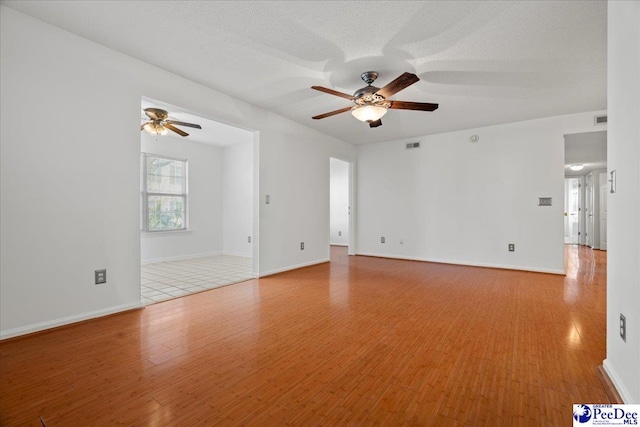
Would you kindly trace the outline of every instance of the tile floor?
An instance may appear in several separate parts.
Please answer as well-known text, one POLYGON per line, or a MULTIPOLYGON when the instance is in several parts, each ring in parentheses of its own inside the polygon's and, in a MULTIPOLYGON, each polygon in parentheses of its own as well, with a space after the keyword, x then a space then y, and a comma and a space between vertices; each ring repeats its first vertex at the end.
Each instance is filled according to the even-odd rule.
POLYGON ((147 264, 141 265, 141 284, 142 302, 146 305, 243 281, 252 279, 252 259, 228 255, 212 256, 147 264))

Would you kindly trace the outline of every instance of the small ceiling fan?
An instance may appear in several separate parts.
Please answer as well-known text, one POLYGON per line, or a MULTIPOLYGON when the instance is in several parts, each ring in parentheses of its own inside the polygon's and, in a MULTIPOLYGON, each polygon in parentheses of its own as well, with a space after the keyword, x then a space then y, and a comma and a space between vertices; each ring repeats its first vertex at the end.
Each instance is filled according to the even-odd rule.
POLYGON ((174 126, 185 126, 200 129, 202 129, 200 125, 171 120, 168 120, 168 112, 164 110, 156 108, 147 108, 143 111, 151 120, 141 125, 141 131, 143 130, 150 134, 155 135, 159 134, 164 136, 170 130, 184 137, 188 136, 189 134, 174 126))
POLYGON ((382 125, 381 118, 386 113, 388 109, 397 109, 427 111, 433 111, 438 108, 438 104, 430 103, 424 103, 388 100, 389 97, 417 82, 420 79, 414 74, 406 72, 382 88, 381 89, 371 85, 378 78, 378 73, 374 71, 366 71, 361 76, 362 80, 368 85, 357 90, 353 96, 320 86, 313 86, 310 88, 323 92, 351 100, 355 105, 344 108, 319 115, 313 117, 313 119, 321 119, 349 111, 359 120, 368 123, 371 128, 377 127, 382 125))

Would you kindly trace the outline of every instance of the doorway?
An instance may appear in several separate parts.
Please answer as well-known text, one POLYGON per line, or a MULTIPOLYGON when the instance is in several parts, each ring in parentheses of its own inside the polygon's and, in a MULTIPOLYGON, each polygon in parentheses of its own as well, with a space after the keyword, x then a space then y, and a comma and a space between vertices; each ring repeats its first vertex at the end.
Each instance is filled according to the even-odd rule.
POLYGON ((599 249, 606 250, 607 202, 607 130, 570 134, 565 135, 565 233, 564 240, 565 244, 576 244, 585 245, 593 249, 599 249), (576 240, 576 222, 578 235, 576 240), (574 212, 577 207, 578 213, 574 212))
POLYGON ((350 185, 351 181, 350 176, 351 170, 350 163, 336 158, 330 158, 330 233, 329 242, 330 246, 335 246, 346 247, 348 253, 351 253, 350 247, 351 235, 351 220, 350 185))
POLYGON ((255 190, 254 153, 256 143, 254 132, 215 121, 178 107, 147 98, 141 98, 141 116, 144 120, 144 109, 149 107, 158 108, 168 112, 169 119, 200 125, 202 129, 187 127, 188 136, 173 132, 154 134, 142 131, 140 135, 141 166, 140 183, 141 207, 140 218, 141 302, 146 305, 255 278, 254 269, 257 253, 254 206, 255 190))
POLYGON ((582 178, 578 177, 571 178, 565 178, 564 199, 564 244, 580 244, 581 228, 581 220, 580 216, 581 210, 581 184, 582 178))

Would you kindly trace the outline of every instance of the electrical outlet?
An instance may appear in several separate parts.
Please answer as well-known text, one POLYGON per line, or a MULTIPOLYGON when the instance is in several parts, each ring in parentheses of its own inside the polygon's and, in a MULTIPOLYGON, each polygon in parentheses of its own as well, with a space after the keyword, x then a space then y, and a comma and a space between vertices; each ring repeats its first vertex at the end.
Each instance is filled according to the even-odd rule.
POLYGON ((383 243, 384 245, 385 241, 385 237, 381 237, 381 243, 383 243))
POLYGON ((515 252, 515 244, 511 243, 508 246, 509 253, 510 252, 515 252))
POLYGON ((102 284, 106 283, 106 269, 103 269, 99 270, 95 270, 95 284, 102 284))
POLYGON ((342 232, 340 231, 338 231, 338 236, 342 236, 342 232))
POLYGON ((265 204, 270 204, 270 195, 266 195, 265 198, 265 204))
POLYGON ((251 236, 248 236, 248 243, 251 243, 251 236))
POLYGON ((620 317, 620 335, 623 341, 626 342, 626 318, 621 312, 620 317))
POLYGON ((399 240, 399 244, 404 244, 404 240, 402 238, 400 239, 399 240))
POLYGON ((300 245, 300 249, 303 250, 304 250, 304 242, 301 242, 300 245))

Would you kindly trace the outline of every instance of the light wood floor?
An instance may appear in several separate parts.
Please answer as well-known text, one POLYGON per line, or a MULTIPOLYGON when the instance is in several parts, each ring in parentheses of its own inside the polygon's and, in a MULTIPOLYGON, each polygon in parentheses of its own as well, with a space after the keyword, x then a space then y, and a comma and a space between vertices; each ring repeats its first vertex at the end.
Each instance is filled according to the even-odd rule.
POLYGON ((605 253, 567 245, 567 277, 555 275, 363 257, 346 257, 345 248, 332 248, 332 262, 163 302, 138 310, 0 343, 0 424, 4 426, 96 426, 129 425, 142 426, 313 425, 530 426, 571 426, 573 403, 609 403, 596 369, 605 357, 605 253))

